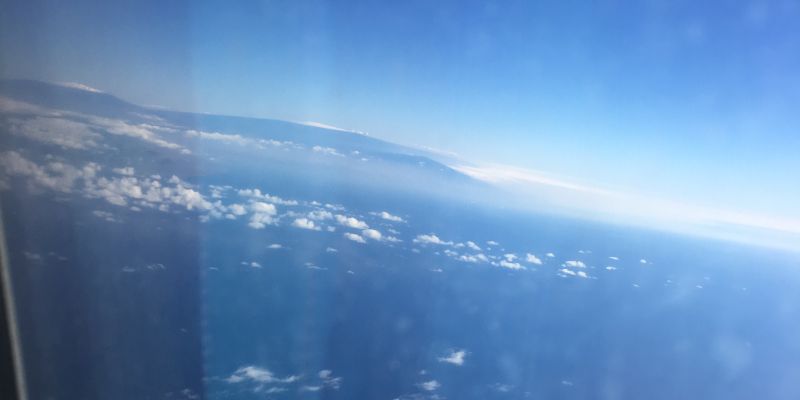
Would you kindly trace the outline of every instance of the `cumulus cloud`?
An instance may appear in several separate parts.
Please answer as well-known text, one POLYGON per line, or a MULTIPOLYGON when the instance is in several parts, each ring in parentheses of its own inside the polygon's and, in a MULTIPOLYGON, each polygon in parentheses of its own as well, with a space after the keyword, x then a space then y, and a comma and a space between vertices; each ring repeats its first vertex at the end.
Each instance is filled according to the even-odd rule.
POLYGON ((216 132, 207 132, 195 130, 187 130, 185 134, 189 137, 199 138, 209 140, 219 141, 225 143, 232 143, 242 145, 246 145, 251 141, 237 134, 227 134, 216 132))
POLYGON ((499 246, 499 243, 493 240, 486 241, 487 245, 492 246, 499 246))
POLYGON ((366 229, 362 231, 361 235, 366 238, 373 240, 378 241, 382 240, 382 234, 378 231, 374 229, 366 229))
POLYGON ((15 151, 8 151, 0 154, 0 174, 8 176, 17 176, 26 178, 29 184, 61 192, 71 192, 77 181, 82 180, 91 180, 100 169, 97 164, 91 163, 86 164, 83 168, 76 168, 60 162, 53 161, 41 166, 23 156, 22 154, 15 151))
POLYGON ((582 278, 588 278, 588 274, 584 271, 575 271, 565 268, 563 268, 558 271, 563 275, 561 276, 576 276, 582 278))
POLYGON ((313 146, 312 149, 313 152, 334 156, 344 157, 344 155, 340 153, 335 149, 330 147, 317 146, 313 146))
POLYGON ((444 356, 437 359, 440 362, 446 363, 458 366, 462 366, 464 364, 467 353, 465 350, 455 350, 444 356))
POLYGON ((314 221, 310 220, 306 218, 298 218, 293 221, 292 226, 298 228, 310 230, 320 230, 320 228, 319 227, 315 225, 314 221))
POLYGON ((441 240, 437 235, 430 233, 432 234, 427 234, 417 235, 413 242, 415 243, 424 244, 447 245, 452 245, 453 242, 441 240))
POLYGON ((500 261, 498 265, 504 268, 515 270, 522 270, 526 269, 525 267, 520 264, 515 262, 511 262, 504 259, 500 261))
POLYGON ((120 175, 128 176, 132 176, 135 175, 135 171, 133 167, 125 167, 121 168, 113 168, 111 171, 120 175))
POLYGON ((405 222, 404 219, 398 216, 388 213, 390 212, 384 211, 380 211, 382 212, 372 212, 371 214, 381 218, 388 221, 397 222, 405 222))
POLYGON ((157 209, 163 211, 169 211, 172 205, 192 211, 201 211, 216 217, 221 216, 225 208, 221 203, 212 203, 190 185, 173 175, 165 184, 158 179, 129 176, 134 173, 133 168, 119 170, 125 175, 105 177, 98 175, 102 168, 98 164, 88 163, 80 169, 60 161, 50 161, 42 166, 13 151, 0 154, 0 166, 2 166, 2 174, 26 178, 28 184, 64 193, 76 192, 88 198, 98 198, 118 206, 129 206, 133 210, 139 210, 144 207, 157 209))
POLYGON ((584 262, 577 260, 571 260, 564 262, 563 266, 570 268, 586 268, 586 264, 584 262))
POLYGON ((345 226, 349 228, 364 230, 369 228, 366 222, 357 219, 353 217, 349 217, 338 213, 335 217, 336 221, 341 225, 345 226))
POLYGON ((554 258, 555 256, 555 254, 551 252, 547 252, 549 253, 546 253, 546 257, 550 258, 554 258))
POLYGON ((252 213, 248 226, 255 229, 262 229, 269 225, 276 225, 275 215, 278 213, 275 205, 263 202, 255 201, 250 204, 250 209, 252 213))
POLYGON ((280 198, 281 197, 271 195, 267 193, 262 193, 259 189, 255 188, 256 189, 242 189, 237 191, 238 195, 244 197, 256 200, 264 201, 270 203, 280 205, 290 206, 294 206, 298 205, 298 202, 294 200, 288 200, 280 198))
POLYGON ((618 261, 619 259, 619 257, 615 256, 609 256, 608 258, 611 260, 618 261))
POLYGON ((525 258, 526 262, 533 264, 540 265, 542 264, 542 260, 537 257, 536 255, 529 253, 527 253, 525 258))
POLYGON ((247 209, 244 205, 240 204, 232 204, 228 206, 228 210, 232 215, 239 216, 244 215, 247 213, 247 209))
POLYGON ((62 118, 37 117, 32 119, 10 119, 9 130, 12 134, 20 136, 42 143, 58 146, 65 149, 85 149, 97 147, 102 139, 102 135, 94 131, 86 124, 62 118))
POLYGON ((226 378, 227 383, 253 382, 256 383, 292 383, 298 381, 301 377, 294 375, 281 378, 277 377, 270 371, 264 368, 250 365, 241 367, 234 372, 230 377, 226 378))
POLYGON ((316 210, 308 213, 308 218, 314 220, 321 221, 331 219, 333 218, 333 214, 331 212, 324 210, 316 210))
POLYGON ((131 124, 121 120, 98 117, 92 117, 91 121, 96 127, 114 135, 125 136, 138 139, 156 146, 169 149, 178 150, 182 153, 187 154, 191 152, 179 144, 170 142, 162 138, 154 132, 160 127, 147 124, 131 124))
POLYGON ((481 251, 481 249, 477 244, 472 241, 467 241, 466 244, 467 247, 475 251, 481 251))
POLYGON ((336 390, 340 389, 342 378, 340 377, 334 377, 331 370, 324 369, 324 370, 319 371, 318 376, 322 381, 324 387, 336 390))
POLYGON ((362 243, 366 243, 366 242, 363 237, 357 234, 347 232, 344 235, 346 238, 355 242, 362 243))
POLYGON ((485 254, 481 253, 476 253, 478 254, 470 255, 462 255, 458 257, 458 260, 466 262, 474 263, 483 262, 489 262, 488 258, 485 254))

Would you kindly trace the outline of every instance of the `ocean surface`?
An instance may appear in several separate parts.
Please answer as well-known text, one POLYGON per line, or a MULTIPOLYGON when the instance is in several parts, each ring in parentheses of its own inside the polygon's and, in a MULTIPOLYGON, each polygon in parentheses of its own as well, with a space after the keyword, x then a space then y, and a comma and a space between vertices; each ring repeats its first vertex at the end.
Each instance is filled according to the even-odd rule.
POLYGON ((30 399, 696 399, 800 399, 800 256, 794 253, 606 223, 514 210, 497 203, 472 201, 471 192, 486 189, 427 157, 356 136, 336 139, 306 127, 148 112, 149 124, 125 115, 127 108, 97 109, 79 93, 67 92, 54 105, 52 96, 22 96, 14 85, 0 93, 37 108, 6 108, 2 117, 2 211, 30 399), (65 145, 71 123, 87 125, 83 134, 97 144, 89 148, 65 145), (253 136, 251 130, 285 143, 265 149, 236 144, 253 136), (21 128, 49 118, 57 122, 48 137, 21 128), (189 133, 189 127, 223 135, 189 133), (151 134, 120 128, 122 122, 151 134))

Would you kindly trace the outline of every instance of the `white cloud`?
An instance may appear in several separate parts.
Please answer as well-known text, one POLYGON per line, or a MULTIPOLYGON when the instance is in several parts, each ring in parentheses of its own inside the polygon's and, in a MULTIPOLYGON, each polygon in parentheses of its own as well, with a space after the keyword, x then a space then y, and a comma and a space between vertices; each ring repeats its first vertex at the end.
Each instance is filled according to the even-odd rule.
POLYGON ((449 352, 449 354, 443 357, 439 357, 437 360, 440 362, 452 364, 457 366, 461 366, 464 364, 467 353, 465 350, 457 350, 449 352))
POLYGON ((277 213, 277 208, 273 204, 257 201, 255 201, 249 204, 252 214, 250 218, 249 226, 255 229, 261 229, 268 225, 273 225, 278 224, 274 217, 277 213))
POLYGON ((261 201, 255 201, 250 204, 250 211, 257 213, 267 214, 274 215, 278 213, 278 209, 276 208, 274 204, 265 203, 261 201))
POLYGON ((423 234, 421 235, 417 235, 413 242, 416 243, 425 244, 448 245, 452 245, 453 242, 441 240, 437 235, 433 234, 423 234))
POLYGON ((360 243, 366 243, 366 242, 363 237, 357 234, 351 233, 350 234, 349 232, 344 234, 345 237, 350 240, 360 243))
POLYGON ((230 213, 236 216, 240 216, 246 214, 247 210, 245 206, 241 204, 232 204, 228 206, 228 209, 230 213))
POLYGON ((125 136, 135 138, 163 148, 178 150, 185 154, 191 153, 189 150, 178 144, 167 141, 158 136, 154 131, 160 127, 147 124, 130 124, 121 120, 98 117, 92 117, 91 122, 97 127, 111 134, 125 136))
POLYGON ((417 386, 421 389, 427 391, 434 391, 441 387, 441 385, 438 381, 434 380, 430 380, 430 381, 419 383, 417 386))
MULTIPOLYGON (((102 168, 95 163, 90 163, 79 169, 59 161, 51 161, 42 167, 15 152, 0 153, 0 163, 3 173, 27 178, 29 184, 65 193, 71 193, 76 190, 85 197, 103 199, 116 206, 128 206, 133 210, 139 210, 143 207, 156 208, 162 211, 169 211, 171 205, 187 209, 205 212, 214 217, 219 217, 225 208, 221 203, 211 203, 201 193, 194 189, 189 184, 174 176, 164 185, 160 180, 127 175, 107 177, 97 177, 102 168)), ((135 170, 131 168, 118 171, 127 174, 133 174, 135 170)))
POLYGON ((57 82, 56 84, 61 86, 90 92, 95 93, 104 93, 100 90, 85 84, 77 82, 57 82))
POLYGON ((487 256, 481 253, 477 253, 479 254, 471 255, 462 255, 457 258, 461 261, 473 263, 484 262, 489 262, 489 260, 487 256))
POLYGON ((294 200, 288 200, 280 198, 281 197, 271 195, 267 193, 262 193, 259 189, 242 189, 237 191, 239 196, 246 197, 252 199, 265 201, 269 203, 281 205, 292 206, 298 205, 298 202, 294 200))
POLYGON ((319 221, 331 219, 333 218, 333 214, 331 212, 324 210, 316 210, 308 213, 308 218, 313 220, 317 220, 319 221))
POLYGON ((136 174, 134 168, 129 166, 130 167, 117 168, 113 168, 111 171, 120 175, 128 176, 132 176, 136 174))
POLYGON ((486 241, 487 245, 492 246, 499 246, 499 244, 498 242, 493 240, 486 241))
POLYGON ((241 145, 245 145, 251 142, 251 141, 237 134, 227 134, 216 132, 208 132, 193 130, 186 130, 186 136, 191 137, 201 138, 202 139, 218 141, 226 143, 232 143, 241 145))
POLYGON ((19 153, 15 151, 8 151, 0 154, 0 174, 12 176, 20 176, 28 179, 28 183, 34 185, 61 192, 71 192, 77 180, 84 180, 93 178, 96 173, 100 168, 97 164, 90 163, 81 169, 76 168, 60 162, 50 162, 43 167, 29 160, 19 153))
POLYGON ((588 274, 584 271, 575 271, 565 268, 563 268, 558 271, 563 275, 561 276, 576 276, 582 278, 589 278, 588 274))
POLYGON ((335 253, 339 251, 336 248, 328 247, 326 248, 326 252, 331 253, 335 253))
POLYGON ((318 122, 310 121, 305 121, 296 123, 307 126, 325 129, 330 130, 347 132, 354 133, 367 136, 367 133, 359 131, 352 130, 341 128, 334 126, 318 122))
POLYGON ((262 229, 269 225, 274 225, 278 223, 275 220, 272 215, 261 213, 255 213, 251 215, 248 225, 252 228, 257 229, 262 229))
POLYGON ((526 256, 526 262, 538 265, 540 265, 542 264, 542 260, 535 255, 530 253, 527 253, 526 256))
POLYGON ((481 251, 481 248, 475 243, 471 241, 467 241, 466 244, 466 246, 473 250, 477 251, 481 251))
POLYGON ((611 260, 618 261, 619 259, 619 257, 613 256, 611 256, 607 257, 611 260))
POLYGON ((555 256, 555 254, 551 252, 547 252, 549 253, 546 253, 546 257, 550 258, 554 258, 555 256))
POLYGON ((390 212, 384 211, 380 211, 382 212, 375 212, 371 213, 371 214, 379 217, 385 220, 395 222, 405 222, 404 219, 398 216, 388 213, 390 212))
POLYGON ((252 366, 245 366, 238 369, 229 377, 225 379, 229 383, 251 382, 258 383, 285 383, 283 384, 292 383, 298 381, 301 377, 294 375, 283 378, 278 378, 269 370, 259 367, 250 365, 252 366))
POLYGON ((91 130, 89 126, 83 123, 61 118, 36 117, 36 118, 24 120, 18 119, 10 119, 10 133, 43 143, 55 145, 67 149, 85 149, 97 147, 102 138, 100 134, 91 130))
POLYGON ((640 264, 648 264, 648 261, 645 259, 641 259, 639 260, 640 264))
POLYGON ((312 149, 313 152, 334 156, 344 157, 344 155, 340 153, 335 149, 330 147, 317 146, 313 146, 312 149))
POLYGON ((608 266, 604 268, 609 271, 613 271, 617 269, 617 268, 612 266, 608 266))
POLYGON ((515 254, 511 253, 506 253, 508 254, 504 254, 503 257, 504 258, 508 261, 511 262, 515 261, 518 257, 515 254))
POLYGON ((365 222, 357 219, 353 217, 348 217, 344 215, 338 214, 334 216, 338 223, 342 225, 350 228, 363 230, 364 229, 368 229, 369 227, 365 222))
POLYGON ((571 268, 586 268, 586 264, 584 262, 577 260, 570 260, 566 261, 563 265, 566 267, 571 268))
POLYGON ((298 218, 293 221, 292 226, 295 227, 303 229, 314 230, 320 230, 320 228, 319 227, 315 225, 314 221, 310 220, 306 218, 298 218))
POLYGON ((510 262, 506 260, 502 260, 499 262, 499 266, 510 269, 515 270, 522 270, 526 269, 525 267, 518 263, 512 262, 510 262))
POLYGON ((253 261, 249 263, 249 266, 253 268, 262 268, 262 265, 259 263, 255 261, 253 261))
POLYGON ((55 117, 62 116, 64 113, 47 108, 42 107, 21 101, 14 100, 0 95, 0 113, 7 114, 22 114, 27 115, 48 116, 55 117))
POLYGON ((270 245, 266 247, 269 249, 282 249, 283 247, 283 245, 276 243, 272 244, 270 244, 270 245))
POLYGON ((377 241, 383 240, 382 239, 382 235, 379 231, 372 229, 365 229, 361 233, 363 237, 377 241))
POLYGON ((332 371, 327 369, 319 371, 318 376, 323 382, 323 386, 336 390, 338 390, 340 387, 342 379, 341 377, 334 377, 332 371))

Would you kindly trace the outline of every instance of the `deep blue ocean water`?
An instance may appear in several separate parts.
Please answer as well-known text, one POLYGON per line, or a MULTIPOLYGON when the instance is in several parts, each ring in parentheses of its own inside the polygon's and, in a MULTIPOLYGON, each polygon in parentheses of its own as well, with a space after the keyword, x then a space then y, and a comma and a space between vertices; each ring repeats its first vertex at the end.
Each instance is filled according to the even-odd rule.
MULTIPOLYGON (((29 205, 35 214, 6 213, 6 224, 19 227, 41 247, 25 251, 65 256, 68 260, 40 265, 17 253, 19 286, 36 290, 17 293, 27 312, 22 315, 23 335, 36 335, 35 348, 27 348, 33 398, 180 398, 181 389, 210 398, 408 398, 432 394, 417 385, 436 379, 440 386, 434 394, 446 398, 622 398, 795 399, 800 368, 800 283, 797 256, 732 244, 550 217, 538 217, 430 201, 407 217, 415 232, 434 232, 451 240, 497 241, 507 251, 539 253, 545 263, 520 271, 456 261, 427 248, 412 253, 411 235, 395 247, 355 244, 339 235, 280 228, 260 232, 225 220, 202 224, 179 215, 137 219, 137 224, 102 224, 72 204, 29 205), (229 382, 229 378, 242 366, 259 366, 279 378, 297 375, 302 379, 293 383, 229 382), (592 280, 557 275, 564 260, 584 260, 592 280), (342 379, 338 389, 326 388, 316 375, 323 369, 342 379), (467 351, 460 367, 438 360, 455 350, 467 351), (61 218, 63 230, 36 230, 61 218), (266 394, 273 386, 287 391, 266 394), (257 261, 261 269, 241 264, 257 261), (32 327, 51 326, 46 332, 32 327)), ((13 249, 18 238, 9 237, 13 249)))

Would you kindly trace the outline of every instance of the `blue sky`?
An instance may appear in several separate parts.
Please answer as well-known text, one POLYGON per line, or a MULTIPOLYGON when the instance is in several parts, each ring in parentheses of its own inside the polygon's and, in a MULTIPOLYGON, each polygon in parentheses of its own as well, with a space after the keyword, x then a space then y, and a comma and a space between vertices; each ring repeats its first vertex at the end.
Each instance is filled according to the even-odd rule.
POLYGON ((768 2, 564 1, 429 2, 311 2, 289 1, 229 2, 84 2, 10 1, 0 6, 0 72, 7 77, 86 83, 136 103, 192 111, 318 122, 361 131, 400 143, 453 151, 471 162, 511 165, 547 172, 572 181, 646 196, 781 218, 800 218, 800 57, 800 3, 785 1, 768 2))

